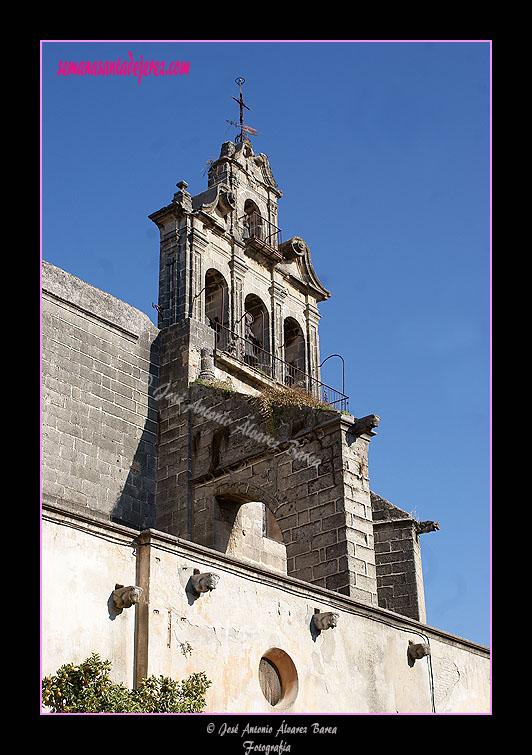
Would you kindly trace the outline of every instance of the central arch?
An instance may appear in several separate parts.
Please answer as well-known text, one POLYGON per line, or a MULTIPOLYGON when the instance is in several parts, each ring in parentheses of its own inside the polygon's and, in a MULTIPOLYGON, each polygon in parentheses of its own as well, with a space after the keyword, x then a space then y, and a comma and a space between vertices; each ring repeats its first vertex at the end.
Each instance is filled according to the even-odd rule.
POLYGON ((261 490, 253 491, 247 486, 227 484, 219 488, 215 494, 213 548, 235 557, 250 561, 286 574, 287 570, 286 546, 283 533, 274 513, 275 508, 267 495, 261 490))

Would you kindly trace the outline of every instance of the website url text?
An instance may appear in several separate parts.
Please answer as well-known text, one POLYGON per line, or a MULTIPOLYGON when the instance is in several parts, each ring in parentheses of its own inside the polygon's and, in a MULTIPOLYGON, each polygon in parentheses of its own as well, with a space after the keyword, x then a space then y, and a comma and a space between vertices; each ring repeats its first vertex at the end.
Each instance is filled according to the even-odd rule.
POLYGON ((139 61, 133 61, 133 54, 129 51, 129 60, 123 60, 119 57, 116 61, 66 61, 60 60, 57 74, 65 76, 73 75, 82 76, 88 75, 93 76, 132 75, 138 77, 139 84, 143 76, 184 75, 189 75, 190 61, 173 61, 166 66, 165 61, 144 61, 142 54, 139 61))

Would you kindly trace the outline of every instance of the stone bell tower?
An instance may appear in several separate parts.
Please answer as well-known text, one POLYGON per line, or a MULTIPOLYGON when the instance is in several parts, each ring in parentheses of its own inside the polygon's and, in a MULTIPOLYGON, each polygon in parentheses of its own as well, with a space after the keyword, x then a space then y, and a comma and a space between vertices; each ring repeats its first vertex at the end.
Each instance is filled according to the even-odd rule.
MULTIPOLYGON (((241 120, 241 132, 235 143, 228 141, 222 145, 219 157, 210 164, 207 189, 193 197, 187 190, 188 183, 180 181, 171 203, 149 216, 160 230, 159 327, 165 330, 179 325, 172 341, 177 344, 177 330, 187 341, 187 354, 182 354, 185 384, 198 377, 201 370, 201 348, 213 349, 216 377, 223 380, 229 377, 241 391, 256 393, 265 381, 303 387, 317 396, 321 395, 318 325, 320 317, 317 304, 331 296, 319 280, 313 268, 307 244, 299 236, 283 241, 278 218, 278 201, 282 196, 265 153, 255 154, 246 133, 255 132, 241 120)), ((336 408, 347 409, 347 398, 328 389, 327 401, 334 400, 336 408)), ((240 92, 241 109, 245 106, 240 92)))
POLYGON ((379 417, 353 418, 349 413, 348 396, 321 383, 318 326, 320 316, 318 305, 330 297, 313 269, 309 247, 300 236, 283 241, 277 205, 282 196, 265 153, 256 153, 247 135, 255 131, 243 123, 243 97, 240 89, 240 133, 235 142, 225 142, 209 169, 207 189, 193 197, 182 180, 170 203, 149 216, 160 230, 160 287, 159 291, 160 369, 156 528, 226 553, 252 560, 304 580, 377 605, 377 594, 367 450, 379 417), (273 409, 260 403, 265 389, 286 390, 312 397, 313 401, 273 409))

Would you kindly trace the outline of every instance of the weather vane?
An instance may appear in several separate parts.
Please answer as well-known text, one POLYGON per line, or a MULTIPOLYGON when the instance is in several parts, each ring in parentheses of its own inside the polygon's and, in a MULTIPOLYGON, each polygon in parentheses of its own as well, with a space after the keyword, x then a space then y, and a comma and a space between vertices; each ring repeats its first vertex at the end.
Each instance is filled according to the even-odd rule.
POLYGON ((252 110, 244 103, 242 95, 242 86, 245 82, 245 78, 239 77, 234 81, 239 85, 239 99, 232 97, 240 106, 240 122, 238 123, 228 120, 230 124, 240 128, 240 132, 234 141, 240 141, 249 140, 248 134, 256 135, 260 133, 253 128, 244 124, 244 116, 243 109, 245 108, 250 111, 252 110))

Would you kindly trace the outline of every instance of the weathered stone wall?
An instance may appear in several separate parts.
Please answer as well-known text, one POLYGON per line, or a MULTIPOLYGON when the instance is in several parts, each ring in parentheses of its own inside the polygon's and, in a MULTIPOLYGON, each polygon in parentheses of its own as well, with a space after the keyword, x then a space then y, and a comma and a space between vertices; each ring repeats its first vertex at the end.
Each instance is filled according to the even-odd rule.
POLYGON ((207 713, 332 713, 359 714, 370 713, 489 713, 489 651, 485 648, 385 610, 371 606, 335 592, 279 574, 153 530, 137 535, 134 531, 45 505, 43 579, 43 674, 53 673, 65 662, 81 663, 92 651, 113 662, 112 680, 131 686, 148 675, 167 675, 177 680, 202 670, 213 683, 207 693, 207 713), (290 690, 274 708, 265 699, 259 683, 259 662, 269 650, 272 657, 289 658, 295 671, 290 690), (140 586, 143 591, 139 604, 114 617, 109 613, 109 598, 116 582, 140 586), (220 578, 215 589, 198 597, 190 592, 190 578, 196 571, 215 574, 220 578), (314 611, 337 613, 337 627, 318 632, 312 628, 314 611), (431 655, 412 662, 408 658, 409 641, 429 644, 431 655))
POLYGON ((168 213, 159 225, 160 237, 160 253, 159 294, 158 298, 159 314, 158 324, 160 328, 165 328, 189 316, 187 294, 189 290, 186 273, 187 237, 187 224, 185 219, 177 215, 175 211, 168 213))
POLYGON ((43 395, 42 411, 43 497, 53 500, 65 500, 84 509, 92 509, 118 521, 144 528, 154 521, 157 422, 156 407, 151 395, 158 382, 158 330, 145 314, 50 264, 43 261, 42 284, 42 361, 43 395))
POLYGON ((374 604, 377 600, 372 521, 367 458, 370 435, 353 433, 354 418, 336 412, 296 406, 274 407, 266 411, 259 399, 195 383, 190 386, 186 399, 164 397, 160 402, 160 429, 157 528, 210 547, 216 547, 215 523, 219 518, 219 499, 241 502, 260 501, 270 509, 281 529, 286 550, 288 574, 374 604))
POLYGON ((267 527, 269 509, 259 501, 251 501, 244 503, 219 500, 218 511, 214 523, 214 548, 231 556, 286 574, 287 570, 286 547, 283 541, 272 537, 267 527))
POLYGON ((160 331, 160 379, 158 387, 154 394, 158 401, 160 409, 170 402, 175 402, 176 396, 184 397, 190 383, 194 381, 199 377, 201 369, 201 352, 203 348, 213 349, 215 334, 213 329, 199 321, 188 318, 160 331))
POLYGON ((420 544, 416 521, 408 514, 371 491, 378 599, 379 605, 385 608, 424 622, 426 617, 420 544))

